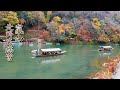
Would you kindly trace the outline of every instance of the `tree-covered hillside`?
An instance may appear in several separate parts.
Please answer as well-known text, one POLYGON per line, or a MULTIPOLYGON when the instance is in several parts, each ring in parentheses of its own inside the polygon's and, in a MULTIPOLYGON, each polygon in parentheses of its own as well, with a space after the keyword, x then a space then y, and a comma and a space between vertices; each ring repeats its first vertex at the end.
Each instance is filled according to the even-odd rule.
POLYGON ((23 25, 23 30, 26 31, 30 29, 35 30, 41 30, 43 31, 39 36, 38 38, 42 38, 47 40, 46 36, 47 38, 48 36, 50 40, 56 41, 60 41, 69 42, 69 41, 74 39, 74 41, 79 42, 79 41, 84 42, 88 42, 92 43, 97 42, 95 43, 102 42, 120 42, 120 11, 0 11, 0 34, 5 34, 5 28, 4 28, 7 23, 11 23, 11 24, 15 25, 19 23, 23 25))

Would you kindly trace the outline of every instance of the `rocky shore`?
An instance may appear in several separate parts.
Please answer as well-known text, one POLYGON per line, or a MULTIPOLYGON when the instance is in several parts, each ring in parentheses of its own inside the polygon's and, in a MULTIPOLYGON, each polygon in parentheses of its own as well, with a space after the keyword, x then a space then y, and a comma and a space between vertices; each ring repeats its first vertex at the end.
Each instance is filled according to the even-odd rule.
POLYGON ((116 69, 111 78, 112 79, 120 79, 120 61, 117 65, 116 69))
POLYGON ((115 57, 117 58, 112 58, 108 61, 110 62, 103 63, 103 65, 101 66, 105 67, 105 69, 98 72, 92 76, 93 77, 89 79, 120 79, 120 57, 115 57))

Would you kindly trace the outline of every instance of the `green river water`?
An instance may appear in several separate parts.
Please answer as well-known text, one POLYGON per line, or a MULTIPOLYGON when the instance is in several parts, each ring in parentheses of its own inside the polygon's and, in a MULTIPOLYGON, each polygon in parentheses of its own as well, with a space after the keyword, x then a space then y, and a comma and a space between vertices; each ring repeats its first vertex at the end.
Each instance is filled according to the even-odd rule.
POLYGON ((98 51, 97 50, 99 47, 99 45, 78 45, 49 45, 43 46, 47 48, 53 47, 56 48, 60 48, 63 50, 67 51, 64 55, 49 57, 40 57, 34 58, 32 55, 31 51, 35 49, 37 49, 37 44, 32 44, 34 45, 15 45, 14 48, 14 53, 13 62, 7 62, 7 60, 5 57, 4 49, 3 45, 0 45, 0 79, 82 79, 86 78, 93 73, 94 73, 101 69, 102 68, 101 63, 105 61, 103 60, 109 56, 113 56, 120 51, 120 46, 112 46, 115 48, 113 52, 109 53, 101 53, 98 51))

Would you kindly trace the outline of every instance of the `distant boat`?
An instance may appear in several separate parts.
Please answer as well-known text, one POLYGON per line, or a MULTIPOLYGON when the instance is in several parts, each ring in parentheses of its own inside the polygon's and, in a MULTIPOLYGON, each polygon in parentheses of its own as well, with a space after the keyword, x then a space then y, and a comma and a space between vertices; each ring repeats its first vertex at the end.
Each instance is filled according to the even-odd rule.
POLYGON ((111 46, 99 46, 101 47, 97 50, 102 51, 112 51, 114 48, 111 46))
POLYGON ((47 42, 46 45, 52 45, 52 43, 47 42))
POLYGON ((60 45, 60 43, 56 43, 56 45, 60 45))
POLYGON ((63 51, 59 48, 49 48, 45 49, 41 49, 33 50, 31 51, 35 57, 41 57, 52 56, 56 56, 64 54, 66 51, 63 51))

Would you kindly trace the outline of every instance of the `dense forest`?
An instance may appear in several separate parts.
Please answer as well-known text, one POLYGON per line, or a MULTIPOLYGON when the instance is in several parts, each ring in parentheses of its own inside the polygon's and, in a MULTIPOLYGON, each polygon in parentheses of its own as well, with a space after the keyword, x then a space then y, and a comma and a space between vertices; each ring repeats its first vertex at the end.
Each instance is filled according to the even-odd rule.
MULTIPOLYGON (((74 43, 84 42, 85 43, 107 43, 111 42, 115 43, 120 42, 120 12, 118 11, 0 11, 0 34, 3 35, 5 34, 5 27, 7 23, 10 23, 14 25, 18 24, 18 23, 23 25, 23 29, 26 33, 28 29, 29 30, 40 30, 41 32, 41 34, 37 38, 41 38, 45 40, 54 41, 56 42, 61 41, 67 43, 71 42, 69 41, 74 41, 74 43)), ((27 37, 29 37, 28 34, 27 37)))

